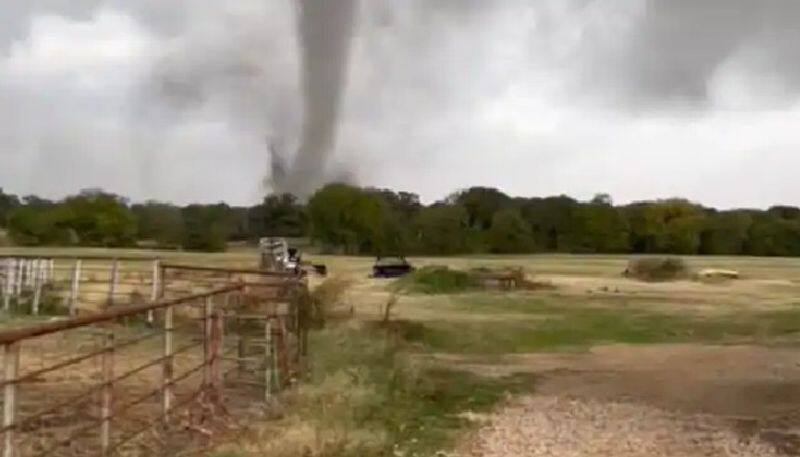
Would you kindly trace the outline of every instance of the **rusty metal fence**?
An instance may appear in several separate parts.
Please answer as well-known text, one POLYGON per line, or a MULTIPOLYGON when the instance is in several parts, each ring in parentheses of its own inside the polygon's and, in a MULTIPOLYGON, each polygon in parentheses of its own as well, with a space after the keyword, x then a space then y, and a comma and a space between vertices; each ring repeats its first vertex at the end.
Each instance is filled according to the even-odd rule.
POLYGON ((94 313, 84 313, 50 322, 0 332, 2 351, 2 457, 109 455, 143 456, 179 454, 206 445, 213 436, 253 410, 253 406, 271 402, 276 392, 293 382, 301 369, 305 338, 301 294, 306 282, 296 275, 249 270, 231 270, 159 264, 155 279, 155 300, 140 304, 116 305, 94 313))

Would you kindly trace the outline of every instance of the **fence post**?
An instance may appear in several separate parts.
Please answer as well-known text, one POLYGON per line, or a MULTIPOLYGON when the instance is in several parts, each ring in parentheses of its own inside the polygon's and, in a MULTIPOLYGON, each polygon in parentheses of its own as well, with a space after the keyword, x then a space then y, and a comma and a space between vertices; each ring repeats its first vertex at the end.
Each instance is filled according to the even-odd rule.
POLYGON ((15 277, 14 279, 15 267, 15 259, 11 258, 6 260, 6 269, 4 289, 3 306, 4 311, 8 312, 10 309, 10 300, 14 290, 14 285, 15 277))
POLYGON ((74 264, 71 281, 71 286, 68 305, 69 307, 69 314, 74 317, 77 313, 77 304, 79 291, 79 287, 81 274, 82 259, 76 259, 74 264))
POLYGON ((24 282, 23 287, 31 286, 30 285, 31 272, 32 264, 32 260, 30 259, 25 259, 23 260, 24 264, 24 282))
POLYGON ((114 259, 112 263, 109 284, 107 307, 113 306, 115 297, 117 283, 118 281, 118 274, 119 264, 118 259, 114 259))
POLYGON ((272 397, 273 389, 272 382, 273 378, 272 371, 272 364, 273 358, 272 353, 273 349, 272 334, 272 325, 271 318, 267 318, 265 322, 265 329, 264 331, 265 335, 264 342, 265 346, 264 363, 264 398, 265 402, 269 402, 272 397))
POLYGON ((248 345, 247 338, 241 328, 241 321, 237 316, 236 321, 238 329, 237 348, 237 373, 239 377, 242 377, 247 370, 247 364, 245 360, 246 354, 246 348, 248 345))
POLYGON ((42 274, 43 282, 45 283, 49 282, 50 266, 50 259, 46 258, 42 260, 42 274))
POLYGON ((279 314, 276 318, 276 322, 277 338, 274 338, 273 345, 273 361, 275 382, 275 389, 280 390, 282 386, 282 381, 284 373, 281 371, 286 367, 281 362, 281 356, 286 357, 286 328, 284 319, 279 314))
POLYGON ((212 296, 207 296, 204 301, 203 314, 204 333, 203 342, 204 357, 203 380, 204 387, 208 387, 211 383, 212 373, 211 374, 212 352, 212 344, 211 344, 213 328, 213 305, 212 296))
POLYGON ((16 281, 15 282, 15 295, 17 298, 18 302, 20 297, 23 285, 22 280, 23 282, 24 264, 24 259, 19 259, 17 263, 17 273, 15 276, 16 281))
POLYGON ((162 365, 162 413, 164 422, 168 423, 172 402, 173 363, 173 340, 174 324, 173 326, 174 310, 172 305, 165 307, 164 314, 164 355, 162 365))
MULTIPOLYGON (((159 283, 160 261, 158 258, 153 261, 152 274, 152 283, 151 294, 150 298, 151 302, 155 302, 159 297, 159 283)), ((154 310, 149 310, 147 314, 147 321, 152 324, 154 320, 154 310)))
POLYGON ((161 299, 165 297, 166 291, 167 272, 165 266, 159 262, 159 285, 157 294, 157 298, 161 299))
POLYGON ((53 281, 55 280, 55 276, 54 259, 50 258, 48 264, 48 279, 49 281, 53 281))
POLYGON ((101 428, 100 432, 101 444, 101 454, 103 457, 107 456, 110 446, 110 437, 112 414, 114 367, 114 332, 108 331, 104 336, 104 351, 102 355, 102 374, 103 380, 101 412, 101 428))
POLYGON ((17 400, 17 385, 16 381, 18 376, 19 360, 20 351, 19 342, 5 344, 4 348, 3 369, 5 385, 3 395, 4 400, 3 407, 3 426, 5 430, 4 436, 3 453, 3 457, 17 457, 18 453, 14 439, 14 427, 16 418, 17 400))
POLYGON ((216 309, 213 315, 212 347, 211 376, 212 385, 218 398, 221 391, 222 382, 221 369, 220 365, 223 354, 224 332, 224 310, 216 309))
POLYGON ((27 260, 23 258, 20 258, 19 263, 19 269, 18 290, 19 290, 18 294, 21 294, 22 289, 25 287, 25 275, 27 271, 27 263, 26 265, 27 260))
POLYGON ((34 264, 34 270, 33 268, 34 275, 33 280, 34 294, 32 303, 31 308, 31 313, 35 316, 39 316, 39 309, 41 297, 43 278, 42 278, 44 269, 42 267, 42 261, 39 259, 37 259, 34 264))

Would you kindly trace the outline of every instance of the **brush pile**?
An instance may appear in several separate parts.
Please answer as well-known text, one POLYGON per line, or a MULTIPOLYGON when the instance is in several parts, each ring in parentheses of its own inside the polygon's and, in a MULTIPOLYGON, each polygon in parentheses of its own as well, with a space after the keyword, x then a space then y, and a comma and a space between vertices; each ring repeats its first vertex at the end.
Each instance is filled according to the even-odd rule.
POLYGON ((691 276, 689 268, 685 261, 678 257, 643 257, 629 260, 628 268, 623 273, 624 276, 645 281, 670 281, 689 278, 691 276))

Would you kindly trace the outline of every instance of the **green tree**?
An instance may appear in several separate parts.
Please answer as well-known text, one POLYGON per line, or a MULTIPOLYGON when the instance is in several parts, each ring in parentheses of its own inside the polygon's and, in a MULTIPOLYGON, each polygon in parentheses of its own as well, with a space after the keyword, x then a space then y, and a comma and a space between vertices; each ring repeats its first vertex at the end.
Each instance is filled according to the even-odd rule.
POLYGON ((480 187, 472 187, 454 195, 449 198, 450 202, 460 205, 466 210, 468 217, 468 223, 471 228, 478 230, 488 230, 491 226, 493 222, 494 216, 497 212, 511 205, 512 200, 509 196, 494 188, 480 187))
POLYGON ((170 246, 180 246, 183 235, 183 221, 180 207, 167 203, 163 203, 155 201, 148 201, 143 204, 133 205, 131 209, 137 221, 137 236, 139 240, 150 240, 163 247, 170 246))
POLYGON ((66 225, 63 220, 59 220, 60 216, 52 208, 26 205, 19 207, 11 212, 8 218, 8 227, 9 235, 15 244, 23 246, 34 246, 56 244, 70 245, 78 242, 77 237, 66 225))
POLYGON ((763 213, 754 217, 750 227, 747 240, 745 244, 745 252, 750 255, 763 256, 800 256, 800 221, 783 219, 768 213, 763 213))
POLYGON ((136 219, 123 198, 115 195, 96 190, 89 190, 75 196, 69 197, 53 210, 60 215, 56 217, 59 223, 76 232, 80 245, 93 246, 114 247, 129 246, 135 243, 137 230, 136 219))
POLYGON ((414 221, 413 226, 412 244, 414 252, 421 254, 442 255, 451 255, 464 253, 469 251, 470 238, 469 219, 467 211, 459 205, 440 203, 422 209, 414 221))
POLYGON ((251 231, 256 237, 267 236, 296 237, 306 236, 308 229, 308 219, 305 209, 292 194, 285 193, 283 194, 271 194, 266 197, 262 204, 250 209, 250 219, 251 231))
POLYGON ((740 211, 709 212, 705 226, 702 232, 699 253, 707 255, 739 255, 744 253, 750 228, 753 222, 753 216, 751 211, 740 211))
POLYGON ((188 250, 211 252, 220 252, 226 249, 231 230, 230 209, 227 205, 221 203, 214 205, 190 205, 182 209, 183 228, 182 247, 188 250))
POLYGON ((367 189, 368 192, 377 194, 384 200, 393 213, 406 220, 410 220, 416 216, 422 207, 418 194, 406 192, 397 192, 387 189, 367 189))
POLYGON ((610 204, 609 200, 600 200, 596 198, 591 203, 582 205, 574 210, 573 251, 578 251, 600 253, 624 253, 630 251, 630 227, 622 212, 610 204))
POLYGON ((795 207, 791 206, 774 206, 769 208, 767 212, 769 215, 785 220, 800 220, 800 208, 795 207))
POLYGON ((72 196, 59 203, 54 203, 33 197, 25 197, 25 204, 12 212, 9 218, 9 233, 15 242, 22 245, 64 245, 79 244, 89 246, 116 247, 133 245, 136 238, 136 224, 135 219, 124 200, 117 196, 99 191, 87 191, 76 196, 72 196))
POLYGON ((0 187, 0 227, 6 227, 10 213, 15 209, 21 205, 20 200, 16 195, 4 193, 3 189, 0 187))
POLYGON ((503 209, 494 214, 492 225, 487 235, 487 240, 490 252, 501 254, 524 253, 531 252, 536 248, 530 227, 521 216, 519 211, 515 209, 503 209))
POLYGON ((631 245, 634 252, 641 253, 659 253, 694 254, 699 251, 702 231, 705 223, 705 213, 703 208, 685 200, 679 199, 670 199, 661 201, 637 203, 629 206, 624 209, 631 228, 631 245))
POLYGON ((326 246, 343 250, 347 253, 386 253, 400 249, 401 233, 387 204, 378 194, 345 184, 329 184, 316 192, 309 200, 307 208, 311 225, 311 237, 326 246))
POLYGON ((575 239, 580 238, 576 233, 576 213, 580 205, 576 200, 563 195, 554 197, 527 199, 520 203, 520 212, 523 218, 531 228, 537 247, 547 251, 568 252, 573 250, 575 239))

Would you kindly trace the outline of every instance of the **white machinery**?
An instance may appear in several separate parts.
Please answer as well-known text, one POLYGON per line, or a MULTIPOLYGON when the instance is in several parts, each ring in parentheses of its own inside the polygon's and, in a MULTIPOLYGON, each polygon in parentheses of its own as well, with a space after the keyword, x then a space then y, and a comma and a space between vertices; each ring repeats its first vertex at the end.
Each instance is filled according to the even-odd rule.
POLYGON ((304 275, 312 271, 321 276, 327 276, 327 269, 325 265, 317 264, 303 263, 298 249, 289 246, 285 238, 274 237, 260 238, 259 244, 261 253, 260 269, 275 271, 292 271, 304 275))
POLYGON ((300 263, 299 255, 297 255, 297 250, 289 247, 284 238, 261 238, 259 244, 261 252, 261 268, 266 270, 281 271, 285 271, 298 270, 300 263))

